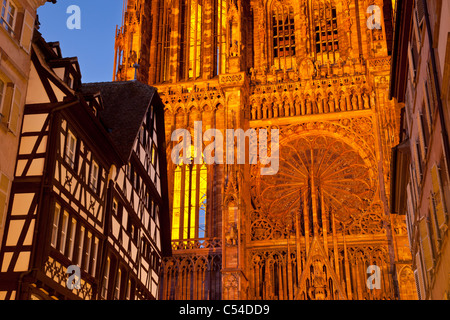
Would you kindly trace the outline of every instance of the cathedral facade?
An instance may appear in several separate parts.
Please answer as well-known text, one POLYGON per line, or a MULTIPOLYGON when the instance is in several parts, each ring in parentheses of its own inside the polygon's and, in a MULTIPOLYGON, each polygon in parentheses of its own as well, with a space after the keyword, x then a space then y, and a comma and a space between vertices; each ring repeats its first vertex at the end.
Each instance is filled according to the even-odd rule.
POLYGON ((116 30, 114 81, 136 79, 157 87, 165 108, 169 195, 171 218, 172 255, 163 259, 159 299, 417 299, 404 216, 391 214, 389 209, 391 149, 399 143, 399 111, 389 99, 393 9, 391 0, 156 0, 129 0, 124 2, 123 25, 116 30), (201 131, 241 129, 250 135, 265 129, 279 130, 279 168, 275 175, 262 175, 260 169, 266 165, 263 161, 176 164, 169 158, 178 141, 172 141, 172 133, 178 129, 188 129, 192 135, 201 121, 201 131))

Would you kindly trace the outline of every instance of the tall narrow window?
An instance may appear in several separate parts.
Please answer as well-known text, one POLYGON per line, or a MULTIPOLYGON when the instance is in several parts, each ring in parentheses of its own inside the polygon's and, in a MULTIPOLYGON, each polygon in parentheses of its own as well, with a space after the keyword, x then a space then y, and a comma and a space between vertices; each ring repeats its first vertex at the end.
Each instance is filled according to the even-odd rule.
POLYGON ((199 78, 201 74, 202 24, 202 0, 191 0, 189 1, 181 0, 180 12, 181 18, 180 29, 180 61, 179 59, 180 77, 181 80, 191 80, 199 78))
POLYGON ((80 268, 82 264, 83 252, 84 243, 85 233, 85 228, 82 226, 81 225, 80 231, 78 243, 78 256, 77 263, 80 268))
POLYGON ((214 17, 213 23, 214 37, 214 69, 213 71, 215 76, 226 72, 225 67, 226 59, 226 11, 227 13, 226 4, 226 0, 215 0, 214 17))
POLYGON ((131 296, 131 280, 128 280, 128 282, 126 294, 126 300, 130 300, 131 296))
POLYGON ((84 251, 84 267, 83 269, 87 272, 89 272, 90 260, 91 251, 92 241, 92 234, 93 233, 89 232, 87 234, 87 239, 84 251))
POLYGON ((55 248, 56 248, 57 243, 58 231, 60 215, 61 207, 60 205, 56 203, 55 206, 53 220, 52 234, 51 241, 51 246, 55 248))
POLYGON ((110 265, 110 258, 108 257, 106 261, 105 270, 102 283, 101 295, 102 299, 106 299, 107 297, 109 283, 110 265))
POLYGON ((118 272, 115 285, 114 298, 114 300, 118 300, 120 299, 120 295, 121 279, 121 270, 119 269, 118 268, 118 272))
POLYGON ((313 1, 314 5, 313 23, 313 29, 315 33, 315 51, 317 59, 324 63, 329 62, 333 63, 339 60, 339 46, 338 35, 337 16, 336 7, 329 1, 313 1))
POLYGON ((75 242, 75 238, 77 222, 76 219, 72 218, 71 223, 69 239, 68 257, 71 261, 73 257, 74 246, 75 242))
MULTIPOLYGON (((442 180, 443 175, 441 170, 436 164, 431 168, 432 186, 432 192, 434 203, 434 210, 436 214, 438 227, 439 229, 443 227, 447 222, 447 210, 445 200, 445 195, 442 180)), ((445 166, 440 165, 443 167, 445 166)))
POLYGON ((158 0, 158 23, 157 46, 157 62, 159 65, 159 72, 157 75, 157 82, 162 82, 167 81, 169 77, 170 55, 170 37, 171 31, 169 21, 169 16, 167 10, 164 5, 165 0, 158 0))
POLYGON ((94 161, 93 161, 91 166, 90 181, 90 186, 94 192, 97 192, 98 184, 99 171, 99 167, 97 163, 94 161))
POLYGON ((1 78, 0 80, 0 114, 2 114, 3 104, 3 99, 5 95, 5 90, 6 86, 5 83, 1 78))
POLYGON ((93 250, 92 263, 91 270, 91 274, 94 278, 96 276, 97 260, 98 256, 99 240, 99 239, 95 237, 94 240, 93 250))
POLYGON ((61 237, 60 244, 60 251, 63 255, 65 252, 66 243, 68 226, 69 217, 68 213, 65 211, 64 211, 62 219, 61 237))
POLYGON ((151 161, 152 165, 156 166, 157 150, 157 148, 155 144, 153 142, 152 144, 151 157, 151 161))
POLYGON ((282 6, 279 2, 275 2, 273 6, 272 15, 273 48, 274 65, 279 69, 290 69, 294 66, 295 60, 294 61, 295 53, 295 31, 293 7, 282 6))
POLYGON ((69 130, 68 133, 66 143, 66 151, 65 158, 67 163, 73 168, 75 167, 75 160, 76 144, 77 140, 73 133, 69 130))
POLYGON ((430 236, 431 234, 430 229, 429 222, 427 218, 423 218, 419 223, 420 242, 425 266, 425 269, 427 273, 431 271, 431 270, 434 266, 434 259, 432 243, 430 236))
POLYGON ((206 199, 207 177, 207 169, 205 164, 200 165, 196 164, 191 164, 187 165, 180 165, 175 169, 174 182, 173 217, 172 218, 172 240, 182 239, 203 238, 206 236, 206 199))

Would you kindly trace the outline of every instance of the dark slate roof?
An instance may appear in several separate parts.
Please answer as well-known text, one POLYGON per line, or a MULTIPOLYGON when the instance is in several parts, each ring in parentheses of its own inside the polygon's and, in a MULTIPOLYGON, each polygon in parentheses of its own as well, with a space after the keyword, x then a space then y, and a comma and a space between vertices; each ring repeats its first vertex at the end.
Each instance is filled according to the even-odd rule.
POLYGON ((100 121, 104 124, 110 135, 122 159, 127 162, 131 154, 134 144, 151 101, 156 91, 155 88, 144 84, 138 81, 126 81, 124 82, 113 82, 83 83, 81 89, 81 93, 90 95, 99 92, 101 93, 101 98, 103 102, 104 110, 99 111, 99 115, 100 121))

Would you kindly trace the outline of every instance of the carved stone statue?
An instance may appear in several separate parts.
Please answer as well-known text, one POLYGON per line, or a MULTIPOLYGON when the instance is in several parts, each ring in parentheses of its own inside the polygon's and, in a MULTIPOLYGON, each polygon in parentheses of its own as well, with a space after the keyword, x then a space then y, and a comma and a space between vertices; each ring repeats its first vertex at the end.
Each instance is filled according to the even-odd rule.
POLYGON ((306 114, 312 114, 312 102, 310 100, 309 95, 306 99, 306 104, 305 102, 306 108, 306 114))
POLYGON ((363 105, 364 109, 368 109, 370 108, 369 97, 365 91, 362 96, 363 101, 364 105, 364 107, 363 105))
POLYGON ((328 111, 331 112, 335 112, 335 103, 334 98, 332 94, 330 94, 328 100, 328 111))
POLYGON ((236 244, 237 246, 238 232, 235 224, 230 224, 228 231, 226 234, 225 239, 226 237, 227 245, 235 246, 236 244))
POLYGON ((358 110, 358 100, 356 94, 353 94, 351 99, 352 109, 353 110, 358 110))

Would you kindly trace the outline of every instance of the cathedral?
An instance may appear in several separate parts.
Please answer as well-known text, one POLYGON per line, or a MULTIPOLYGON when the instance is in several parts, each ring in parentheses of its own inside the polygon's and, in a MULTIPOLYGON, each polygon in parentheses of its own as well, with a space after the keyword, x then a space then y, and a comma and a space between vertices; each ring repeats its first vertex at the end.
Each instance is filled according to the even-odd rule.
POLYGON ((400 112, 389 98, 389 87, 393 40, 393 0, 128 0, 124 2, 122 25, 116 29, 114 81, 137 80, 156 87, 164 104, 172 253, 162 260, 158 299, 169 300, 243 299, 318 300, 417 299, 404 215, 390 213, 390 188, 391 151, 399 142, 400 112), (174 163, 169 157, 178 141, 171 140, 174 130, 186 129, 194 136, 195 123, 201 122, 201 131, 238 129, 248 132, 275 129, 279 131, 279 168, 275 175, 263 175, 260 169, 266 165, 263 161, 239 163, 174 163))

